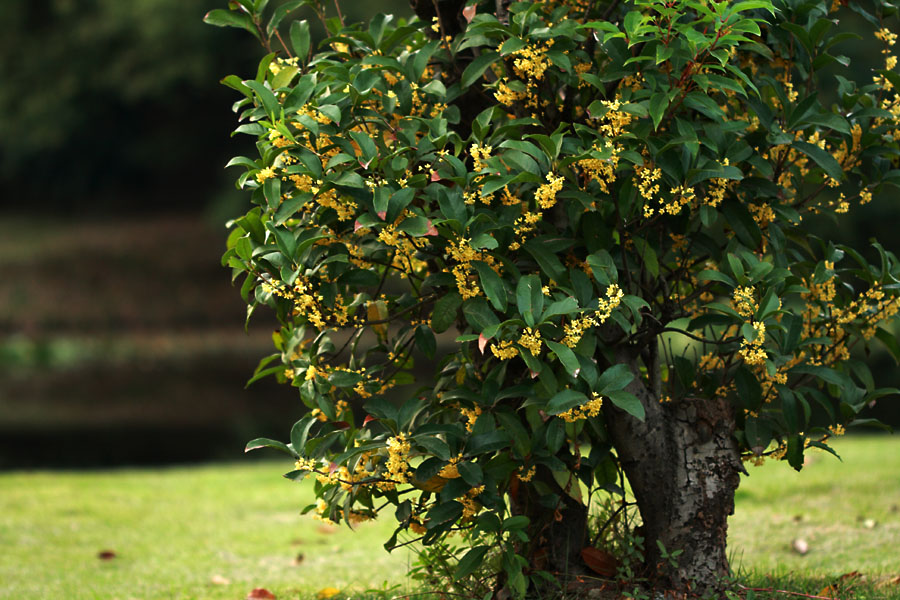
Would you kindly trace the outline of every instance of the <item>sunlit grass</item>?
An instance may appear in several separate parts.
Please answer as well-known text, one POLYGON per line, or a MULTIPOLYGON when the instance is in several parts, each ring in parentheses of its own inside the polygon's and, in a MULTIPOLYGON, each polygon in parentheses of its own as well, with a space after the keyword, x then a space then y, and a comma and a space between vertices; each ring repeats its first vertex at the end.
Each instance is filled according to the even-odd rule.
POLYGON ((298 512, 312 500, 312 489, 278 477, 290 464, 260 463, 152 470, 7 474, 0 477, 0 598, 110 599, 114 598, 169 599, 243 598, 255 587, 265 587, 281 598, 312 597, 324 586, 359 591, 384 587, 385 581, 405 586, 409 555, 401 549, 389 555, 381 546, 390 533, 390 522, 361 524, 357 531, 326 526, 298 512), (103 550, 112 550, 117 557, 103 561, 96 556, 103 550))
POLYGON ((786 462, 773 463, 761 468, 748 467, 751 476, 743 478, 737 494, 737 509, 730 521, 730 550, 733 565, 757 571, 774 572, 800 571, 812 575, 839 575, 856 570, 874 574, 900 575, 900 504, 900 438, 877 436, 837 440, 835 446, 843 461, 822 452, 809 452, 810 463, 799 473, 790 468, 786 462), (791 548, 794 539, 803 539, 810 549, 804 556, 791 548))
MULTIPOLYGON (((9 473, 0 476, 0 598, 131 599, 242 599, 255 587, 266 587, 280 599, 312 598, 323 587, 335 587, 362 597, 365 591, 397 587, 388 596, 416 589, 406 574, 413 557, 402 549, 388 555, 381 546, 392 530, 391 519, 361 525, 357 531, 328 527, 298 512, 312 500, 311 484, 294 484, 278 476, 290 467, 288 463, 260 462, 170 469, 63 472, 9 473), (96 556, 105 549, 117 555, 106 562, 96 556)), ((900 597, 900 584, 890 583, 900 572, 900 437, 842 439, 836 446, 844 462, 820 453, 799 475, 782 463, 752 469, 738 492, 736 514, 730 520, 730 554, 743 585, 817 594, 844 574, 857 571, 863 576, 844 579, 841 598, 849 586, 857 600, 900 597), (791 549, 791 542, 800 537, 810 545, 803 557, 791 549)), ((789 597, 758 593, 757 598, 789 597)))

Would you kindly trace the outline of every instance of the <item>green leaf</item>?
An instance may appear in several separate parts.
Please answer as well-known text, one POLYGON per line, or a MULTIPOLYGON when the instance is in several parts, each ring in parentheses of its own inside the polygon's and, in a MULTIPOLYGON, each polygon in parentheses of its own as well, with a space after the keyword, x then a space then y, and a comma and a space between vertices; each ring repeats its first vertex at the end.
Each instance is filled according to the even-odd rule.
POLYGON ((546 413, 552 415, 557 415, 577 406, 584 404, 588 401, 588 397, 584 393, 571 389, 564 389, 552 397, 545 408, 546 413))
POLYGON ((649 113, 652 119, 654 130, 658 129, 660 123, 665 112, 669 105, 668 97, 666 93, 662 92, 656 92, 651 96, 649 104, 649 113))
MULTIPOLYGON (((280 5, 277 6, 273 12, 266 29, 267 34, 270 38, 286 16, 291 12, 306 3, 305 0, 290 0, 280 5)), ((301 58, 305 59, 306 53, 301 54, 297 53, 301 58)))
POLYGON ((832 178, 838 181, 842 180, 844 176, 842 168, 835 158, 828 152, 812 144, 798 140, 793 140, 792 146, 809 157, 832 178))
POLYGON ((428 529, 431 529, 448 522, 453 522, 462 516, 463 506, 458 502, 454 500, 439 504, 429 510, 426 516, 426 525, 428 529))
POLYGON ((295 452, 286 444, 282 442, 265 438, 257 438, 247 443, 245 448, 245 452, 250 452, 250 451, 262 448, 274 448, 290 455, 296 458, 299 456, 297 452, 295 452))
POLYGON ((471 548, 459 562, 453 576, 454 581, 459 581, 466 577, 476 570, 481 564, 489 548, 487 545, 481 545, 471 548))
POLYGON ((276 120, 280 112, 280 105, 272 91, 263 84, 255 80, 246 80, 243 83, 254 91, 265 111, 272 121, 276 120))
POLYGON ((600 250, 587 257, 587 262, 595 279, 603 285, 608 285, 617 281, 618 272, 614 262, 608 251, 604 250, 600 250))
POLYGON ((488 51, 475 58, 466 68, 463 72, 461 79, 461 87, 467 88, 480 78, 486 69, 500 58, 500 54, 495 51, 488 51))
POLYGON ((431 327, 435 333, 442 333, 451 327, 454 323, 457 317, 457 313, 463 301, 461 296, 458 292, 454 291, 441 297, 435 304, 431 320, 431 327))
POLYGON ((318 422, 316 418, 310 415, 307 415, 295 423, 291 430, 290 436, 292 445, 295 452, 299 455, 303 454, 310 430, 313 425, 318 422))
POLYGON ((233 27, 242 28, 248 31, 258 39, 260 39, 259 33, 254 26, 250 15, 243 13, 221 9, 215 9, 210 11, 204 16, 203 21, 208 24, 220 27, 233 27))
POLYGON ((551 350, 555 353, 568 373, 575 378, 580 370, 580 364, 574 352, 568 347, 562 344, 547 340, 546 343, 551 350))
POLYGON ((621 390, 605 394, 617 407, 630 414, 639 420, 644 422, 645 416, 645 410, 639 399, 631 393, 621 390))
POLYGON ((656 252, 646 241, 638 237, 632 237, 636 250, 644 266, 653 278, 659 278, 659 266, 656 252))
POLYGON ((463 303, 463 313, 468 323, 472 326, 473 330, 480 333, 499 324, 499 320, 494 312, 490 308, 487 303, 483 298, 477 297, 468 300, 463 303))
POLYGON ((607 395, 611 392, 624 389, 635 377, 627 365, 623 364, 619 364, 611 367, 605 371, 600 377, 597 384, 597 391, 602 395, 607 395))
POLYGON ((555 301, 549 305, 541 316, 540 321, 544 322, 555 316, 572 314, 578 310, 578 303, 576 299, 572 297, 567 297, 562 300, 555 301))
POLYGON ((468 440, 466 447, 466 454, 470 456, 486 454, 499 450, 508 446, 510 442, 508 435, 504 432, 496 430, 486 433, 474 435, 468 440))
POLYGON ((481 282, 481 286, 494 308, 501 312, 505 312, 507 308, 507 293, 503 281, 500 277, 488 264, 481 261, 472 261, 472 265, 476 268, 481 282))
POLYGON ((541 241, 531 240, 524 245, 524 249, 535 259, 542 272, 546 274, 548 278, 553 279, 558 282, 563 280, 566 270, 555 253, 549 250, 541 241))
POLYGON ((520 279, 517 285, 516 296, 518 310, 528 325, 532 327, 535 325, 537 317, 542 313, 543 307, 543 295, 540 277, 533 275, 529 275, 520 279))

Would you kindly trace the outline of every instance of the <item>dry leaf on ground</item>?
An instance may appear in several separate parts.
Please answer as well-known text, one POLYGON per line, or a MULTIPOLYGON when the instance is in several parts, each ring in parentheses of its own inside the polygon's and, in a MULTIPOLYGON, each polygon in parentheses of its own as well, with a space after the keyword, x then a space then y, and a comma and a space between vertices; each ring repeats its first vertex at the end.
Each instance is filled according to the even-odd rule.
POLYGON ((340 590, 336 588, 332 587, 325 587, 317 592, 317 596, 318 600, 327 600, 339 594, 340 590))
POLYGON ((591 547, 582 548, 581 556, 587 566, 592 570, 598 574, 606 577, 610 577, 614 576, 618 568, 618 562, 615 557, 609 553, 599 549, 591 547))
POLYGON ((248 595, 245 600, 275 600, 276 596, 266 589, 264 588, 254 588, 248 595))

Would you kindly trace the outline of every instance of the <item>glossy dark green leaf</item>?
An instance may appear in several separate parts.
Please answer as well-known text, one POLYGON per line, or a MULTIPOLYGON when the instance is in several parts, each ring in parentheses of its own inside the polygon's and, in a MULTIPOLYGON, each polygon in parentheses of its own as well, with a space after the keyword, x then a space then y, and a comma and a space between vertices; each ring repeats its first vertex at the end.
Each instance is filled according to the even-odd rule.
POLYGON ((500 277, 488 264, 481 261, 472 261, 472 265, 477 269, 482 288, 491 303, 498 311, 505 312, 507 307, 507 293, 503 281, 500 277))

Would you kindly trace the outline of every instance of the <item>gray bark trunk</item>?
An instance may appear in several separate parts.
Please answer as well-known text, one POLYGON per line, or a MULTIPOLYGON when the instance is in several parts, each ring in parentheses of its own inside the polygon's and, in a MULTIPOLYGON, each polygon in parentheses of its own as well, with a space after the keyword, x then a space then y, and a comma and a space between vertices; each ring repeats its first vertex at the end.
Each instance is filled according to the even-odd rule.
POLYGON ((686 399, 661 405, 656 395, 642 383, 635 358, 622 353, 616 359, 631 365, 636 377, 628 389, 640 399, 646 410, 646 420, 641 422, 611 405, 605 407, 605 414, 614 446, 632 489, 642 517, 646 569, 655 585, 669 589, 705 592, 718 589, 729 572, 726 550, 727 517, 734 511, 734 495, 739 483, 739 472, 742 468, 735 438, 733 414, 727 400, 686 399), (665 560, 656 541, 662 542, 667 553, 683 551, 674 561, 665 560))

